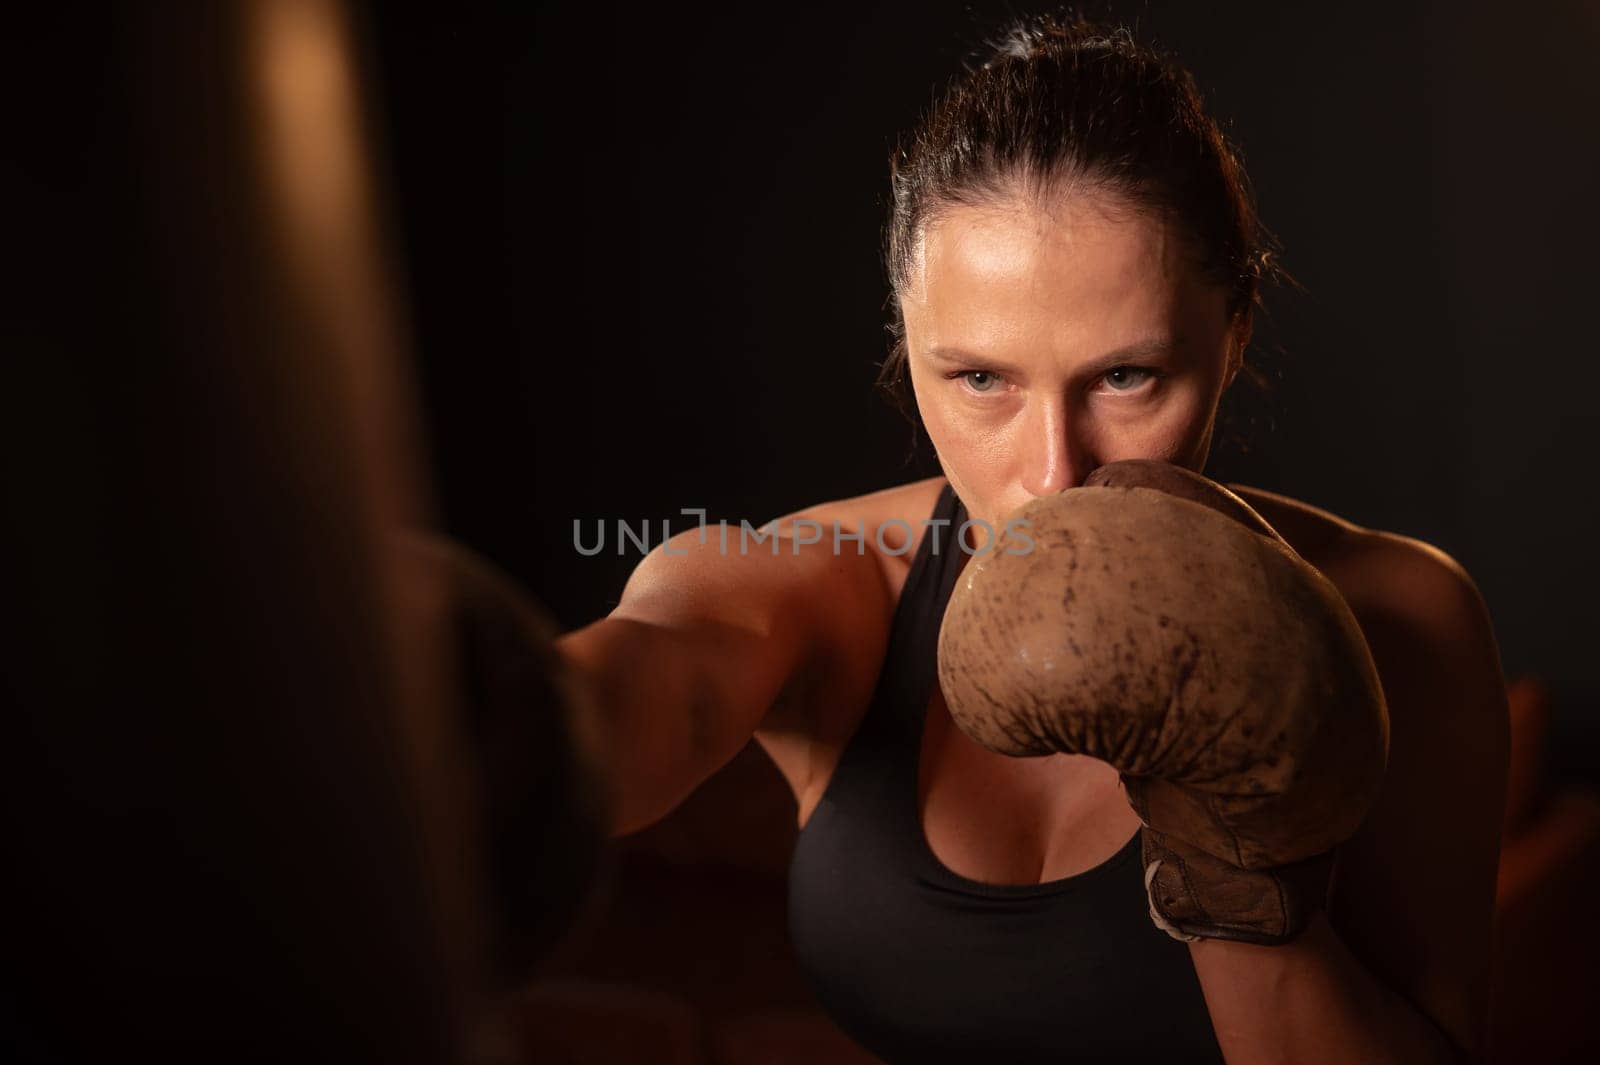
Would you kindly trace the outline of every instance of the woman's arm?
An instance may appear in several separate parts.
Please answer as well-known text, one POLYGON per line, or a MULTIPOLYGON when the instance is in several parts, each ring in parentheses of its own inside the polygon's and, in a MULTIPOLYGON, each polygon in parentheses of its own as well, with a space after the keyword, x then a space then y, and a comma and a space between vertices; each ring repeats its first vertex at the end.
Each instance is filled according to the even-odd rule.
POLYGON ((636 568, 610 616, 560 638, 556 646, 590 688, 599 716, 596 730, 611 799, 613 836, 639 831, 667 814, 703 781, 733 757, 779 706, 786 720, 806 721, 819 706, 868 695, 887 635, 887 617, 892 607, 876 555, 858 554, 850 543, 836 553, 831 537, 797 543, 790 518, 780 519, 777 538, 743 541, 737 529, 729 529, 725 542, 715 527, 685 532, 654 549, 636 568))
POLYGON ((1359 569, 1337 581, 1363 628, 1380 674, 1390 715, 1392 749, 1382 794, 1361 830, 1341 847, 1329 913, 1291 944, 1271 948, 1218 940, 1195 941, 1189 947, 1223 1051, 1231 1065, 1277 1062, 1456 1062, 1481 1060, 1486 1049, 1491 925, 1507 770, 1508 712, 1499 656, 1485 605, 1469 576, 1449 557, 1415 540, 1367 533, 1359 569))

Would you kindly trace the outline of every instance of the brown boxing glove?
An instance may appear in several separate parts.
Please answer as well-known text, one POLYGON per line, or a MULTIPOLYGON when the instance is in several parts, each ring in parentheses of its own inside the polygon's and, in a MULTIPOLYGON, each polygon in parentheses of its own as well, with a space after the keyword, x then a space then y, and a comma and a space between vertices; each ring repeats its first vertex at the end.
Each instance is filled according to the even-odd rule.
POLYGON ((589 692, 566 666, 553 645, 557 627, 540 606, 513 578, 459 542, 431 533, 407 532, 397 541, 408 566, 445 584, 446 633, 452 644, 458 725, 467 742, 481 819, 483 881, 491 933, 490 976, 499 988, 521 987, 542 957, 563 940, 582 913, 602 869, 605 826, 609 823, 589 692))
POLYGON ((940 636, 939 678, 952 717, 968 736, 991 750, 1016 757, 1078 752, 1117 767, 1131 804, 1143 822, 1142 845, 1152 920, 1177 939, 1218 938, 1279 945, 1297 936, 1325 901, 1335 846, 1354 833, 1375 800, 1387 761, 1388 718, 1375 667, 1356 621, 1334 585, 1301 558, 1242 499, 1206 478, 1166 463, 1137 460, 1101 467, 1081 487, 1032 501, 1012 514, 994 549, 970 561, 947 607, 940 636))

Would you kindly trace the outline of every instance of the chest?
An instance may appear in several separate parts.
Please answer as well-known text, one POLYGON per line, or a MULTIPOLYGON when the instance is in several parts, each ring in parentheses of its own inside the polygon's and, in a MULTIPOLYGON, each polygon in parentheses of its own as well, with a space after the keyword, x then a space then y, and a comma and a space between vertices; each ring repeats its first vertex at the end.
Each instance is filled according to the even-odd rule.
POLYGON ((1081 755, 1059 754, 1025 760, 996 754, 971 741, 953 724, 936 687, 929 703, 918 757, 917 808, 926 845, 943 866, 966 879, 993 884, 1035 884, 1077 875, 1108 861, 1139 830, 1140 823, 1121 793, 1116 771, 1104 762, 1081 755))
MULTIPOLYGON (((1064 754, 1022 759, 995 754, 968 738, 952 721, 936 686, 927 705, 917 761, 917 808, 926 845, 946 868, 968 879, 993 884, 1033 884, 1077 875, 1109 859, 1139 831, 1140 823, 1123 795, 1116 770, 1098 759, 1064 754)), ((1299 541, 1294 546, 1355 605, 1371 599, 1370 578, 1360 553, 1338 548, 1349 539, 1331 536, 1320 525, 1308 531, 1293 521, 1284 521, 1299 541)))
MULTIPOLYGON (((1127 843, 1141 826, 1119 787, 1117 771, 1097 759, 1067 754, 1021 759, 994 754, 968 738, 953 724, 936 685, 924 710, 920 746, 916 753, 916 808, 926 846, 946 869, 966 879, 991 884, 1034 884, 1076 875, 1105 862, 1127 843)), ((827 785, 856 721, 804 737, 792 734, 783 750, 770 741, 767 748, 795 789, 802 827, 827 785)), ((1330 534, 1327 525, 1276 512, 1268 515, 1302 555, 1350 598, 1359 598, 1368 578, 1356 553, 1335 549, 1343 540, 1330 534)), ((905 579, 904 565, 887 568, 885 576, 898 593, 905 579)))

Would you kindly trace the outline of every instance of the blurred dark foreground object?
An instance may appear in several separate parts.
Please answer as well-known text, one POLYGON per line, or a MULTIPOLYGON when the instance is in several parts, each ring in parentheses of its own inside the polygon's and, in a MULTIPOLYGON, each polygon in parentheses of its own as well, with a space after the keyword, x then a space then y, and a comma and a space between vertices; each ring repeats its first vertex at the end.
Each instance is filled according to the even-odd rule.
POLYGON ((1506 819, 1497 889, 1493 1003, 1491 1009, 1492 1060, 1496 1065, 1526 1062, 1559 1063, 1600 1062, 1600 1022, 1593 1010, 1600 997, 1600 927, 1592 918, 1594 887, 1600 880, 1600 796, 1583 784, 1550 777, 1548 744, 1553 713, 1549 689, 1538 677, 1523 677, 1508 686, 1511 721, 1511 758, 1506 819))
POLYGON ((447 583, 459 709, 472 753, 482 825, 482 856, 495 926, 489 937, 487 958, 494 991, 513 991, 532 976, 536 962, 560 942, 577 922, 601 867, 603 831, 609 820, 604 809, 592 705, 554 649, 555 624, 509 576, 460 544, 441 536, 413 532, 402 537, 407 558, 426 577, 440 577, 447 583))
POLYGON ((492 996, 553 932, 546 918, 582 892, 586 807, 561 793, 575 774, 554 716, 509 728, 500 695, 462 692, 452 649, 463 630, 470 670, 494 644, 495 625, 453 624, 449 574, 416 565, 397 530, 433 524, 379 193, 365 144, 359 23, 338 0, 249 0, 240 4, 118 5, 91 14, 30 4, 4 35, 0 74, 19 118, 9 124, 3 178, 11 264, 21 267, 0 323, 5 354, 0 416, 4 519, 0 524, 1 667, 9 728, 4 749, 8 994, 0 1045, 12 1061, 441 1062, 510 1060, 492 996), (503 830, 571 854, 570 883, 544 884, 537 863, 495 836, 503 830), (520 783, 493 779, 501 745, 518 741, 520 783))

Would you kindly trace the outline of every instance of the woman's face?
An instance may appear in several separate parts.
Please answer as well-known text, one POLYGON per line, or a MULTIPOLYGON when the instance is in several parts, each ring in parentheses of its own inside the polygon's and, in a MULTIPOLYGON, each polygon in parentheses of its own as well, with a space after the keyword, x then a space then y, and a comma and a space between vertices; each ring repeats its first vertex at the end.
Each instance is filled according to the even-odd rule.
POLYGON ((947 477, 972 516, 1000 527, 1005 514, 1036 497, 1076 486, 1099 465, 1130 458, 1157 458, 1199 471, 1206 461, 1218 400, 1235 374, 1248 339, 1248 326, 1234 330, 1226 315, 1226 292, 1202 278, 1173 227, 1144 212, 1106 213, 1097 201, 1077 195, 1046 209, 1024 204, 953 208, 927 231, 901 300, 911 381, 920 413, 947 477))

